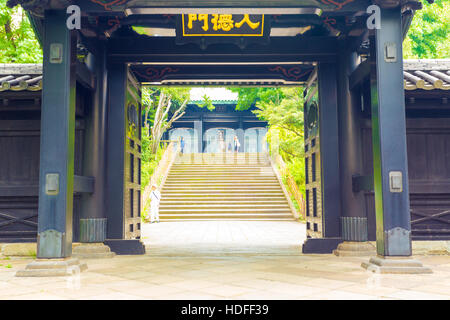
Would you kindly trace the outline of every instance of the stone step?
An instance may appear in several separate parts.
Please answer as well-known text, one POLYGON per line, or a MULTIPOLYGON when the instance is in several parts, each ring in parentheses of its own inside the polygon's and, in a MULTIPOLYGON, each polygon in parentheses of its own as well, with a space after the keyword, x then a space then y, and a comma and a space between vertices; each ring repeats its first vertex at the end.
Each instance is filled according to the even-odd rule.
MULTIPOLYGON (((232 198, 236 196, 236 194, 229 191, 224 191, 220 193, 216 191, 206 192, 186 192, 170 191, 162 193, 162 198, 165 199, 174 198, 174 197, 178 198, 182 197, 183 199, 190 198, 194 199, 203 198, 208 198, 208 199, 226 196, 232 198)), ((248 198, 256 197, 261 198, 271 197, 273 198, 284 197, 284 193, 280 191, 278 192, 254 192, 248 191, 245 193, 245 197, 248 198)))
POLYGON ((233 161, 245 163, 248 161, 259 162, 270 162, 270 159, 258 157, 210 157, 206 158, 190 157, 184 157, 186 158, 181 158, 177 159, 175 163, 176 163, 184 164, 194 162, 207 164, 210 162, 214 163, 217 161, 233 162, 233 161))
POLYGON ((160 210, 182 209, 191 211, 192 210, 202 210, 209 209, 214 210, 218 209, 243 210, 253 209, 251 210, 268 209, 276 210, 280 209, 284 209, 291 210, 287 202, 283 204, 236 204, 232 203, 212 204, 201 204, 197 203, 193 204, 179 204, 165 203, 161 202, 160 206, 160 210))
MULTIPOLYGON (((231 169, 234 167, 238 166, 240 170, 248 169, 271 168, 271 164, 269 163, 234 163, 218 164, 220 163, 212 164, 203 164, 200 163, 196 164, 186 164, 178 168, 185 169, 201 169, 205 167, 212 168, 212 169, 216 168, 231 169)), ((177 166, 177 167, 181 164, 173 164, 173 166, 177 166)))
POLYGON ((174 163, 172 166, 176 168, 201 168, 205 167, 216 168, 230 168, 234 167, 245 168, 251 168, 268 167, 265 162, 262 166, 260 163, 255 163, 255 164, 243 162, 241 163, 230 163, 218 164, 210 163, 212 164, 204 163, 197 163, 199 164, 191 163, 174 163))
POLYGON ((192 220, 293 220, 291 209, 266 154, 227 154, 182 154, 172 166, 162 191, 162 198, 159 211, 161 221, 192 220))
POLYGON ((241 185, 239 184, 246 185, 261 185, 263 186, 268 185, 272 186, 273 185, 279 185, 279 181, 275 179, 267 180, 227 180, 221 180, 219 181, 215 179, 204 180, 198 181, 199 180, 184 181, 186 182, 180 181, 167 181, 163 186, 170 185, 170 186, 183 184, 190 185, 196 185, 194 186, 203 185, 207 186, 212 185, 241 185))
POLYGON ((195 157, 183 157, 176 159, 176 163, 204 163, 227 162, 269 162, 271 161, 267 158, 254 156, 244 157, 238 157, 230 156, 220 157, 222 156, 216 157, 207 157, 201 158, 197 157, 193 156, 195 157))
POLYGON ((269 161, 269 158, 265 157, 266 156, 250 155, 238 155, 228 154, 206 156, 201 157, 197 155, 193 155, 189 154, 190 155, 182 155, 178 157, 176 161, 197 161, 226 160, 246 160, 248 159, 264 161, 269 161))
POLYGON ((257 186, 266 187, 279 187, 279 183, 277 181, 261 182, 256 181, 225 182, 221 181, 219 182, 211 181, 209 182, 205 181, 203 182, 191 182, 177 183, 169 182, 164 184, 164 188, 168 188, 173 189, 182 186, 183 188, 188 187, 196 188, 201 187, 208 187, 206 188, 213 187, 222 186, 227 187, 231 186, 232 187, 253 187, 257 186))
POLYGON ((183 215, 177 214, 170 214, 160 215, 160 220, 163 221, 170 219, 183 219, 181 220, 190 219, 188 220, 194 219, 211 220, 220 219, 218 220, 227 219, 235 219, 240 220, 244 219, 259 220, 294 220, 290 212, 287 214, 283 213, 277 214, 273 213, 269 214, 260 214, 262 213, 254 214, 250 213, 240 214, 209 214, 206 218, 204 215, 192 214, 187 214, 183 215))
POLYGON ((220 204, 224 203, 243 204, 283 204, 287 203, 285 198, 275 199, 276 200, 265 198, 261 199, 237 200, 233 198, 223 199, 215 199, 211 200, 205 199, 195 199, 177 198, 177 201, 170 198, 163 198, 161 201, 161 206, 164 202, 164 204, 171 204, 175 205, 184 204, 220 204))
POLYGON ((205 168, 199 169, 195 168, 185 169, 172 168, 170 174, 175 173, 184 174, 182 173, 187 173, 191 174, 195 172, 199 174, 212 173, 220 174, 220 173, 224 174, 228 174, 233 173, 240 174, 245 173, 250 174, 267 173, 274 174, 272 168, 270 167, 262 167, 258 168, 246 169, 240 168, 242 169, 236 168, 221 168, 223 169, 215 168, 205 168))
POLYGON ((199 197, 193 196, 186 197, 180 196, 172 196, 166 195, 168 196, 163 197, 161 201, 176 202, 209 203, 214 202, 212 203, 230 202, 230 201, 238 203, 248 203, 246 202, 253 203, 269 202, 286 201, 284 195, 270 197, 264 196, 260 196, 232 197, 208 196, 197 196, 199 197))
POLYGON ((178 214, 182 215, 187 214, 201 214, 207 216, 217 214, 275 214, 273 215, 282 214, 291 214, 290 208, 289 207, 285 208, 276 208, 278 209, 270 208, 189 208, 188 210, 185 208, 160 208, 159 213, 160 215, 169 214, 178 214))
POLYGON ((74 247, 72 254, 73 257, 81 259, 100 259, 111 258, 115 256, 115 253, 111 252, 110 248, 102 243, 83 243, 74 247))
MULTIPOLYGON (((188 190, 167 190, 162 192, 162 197, 163 199, 175 196, 179 197, 182 196, 186 199, 187 198, 192 198, 197 199, 196 196, 208 197, 212 195, 221 194, 219 195, 226 194, 232 194, 241 193, 241 191, 234 192, 229 190, 211 190, 205 189, 207 190, 194 190, 196 191, 188 190)), ((284 195, 281 189, 275 192, 273 191, 269 193, 267 190, 259 191, 246 191, 245 194, 247 196, 263 195, 269 198, 272 194, 275 197, 282 196, 284 195)))
POLYGON ((212 157, 260 157, 264 157, 268 158, 268 155, 263 153, 249 153, 237 152, 239 153, 231 152, 220 152, 216 153, 187 153, 179 154, 179 158, 188 157, 192 157, 192 156, 201 158, 201 157, 205 158, 212 157))
POLYGON ((262 161, 246 159, 246 160, 239 161, 235 161, 209 162, 208 161, 200 162, 187 161, 183 162, 176 162, 172 165, 174 166, 179 167, 200 167, 204 166, 213 167, 230 167, 234 165, 236 165, 240 167, 257 167, 270 165, 270 161, 262 161))
POLYGON ((186 179, 207 179, 211 180, 213 177, 215 181, 216 180, 221 181, 222 179, 226 180, 233 179, 237 180, 244 179, 253 179, 251 178, 260 179, 267 179, 271 178, 272 179, 276 177, 273 174, 268 172, 248 173, 239 173, 235 174, 223 172, 223 173, 206 172, 201 174, 195 173, 187 172, 185 173, 170 173, 167 178, 168 180, 171 179, 179 180, 186 179))
POLYGON ((219 192, 217 193, 224 192, 244 193, 251 192, 249 193, 261 192, 282 191, 281 187, 274 188, 273 186, 266 186, 268 187, 260 186, 254 187, 250 190, 244 186, 245 187, 237 186, 200 186, 196 187, 192 186, 184 187, 176 186, 178 187, 168 187, 164 186, 161 193, 170 192, 200 192, 210 193, 213 192, 219 192))
MULTIPOLYGON (((220 179, 214 179, 220 181, 253 181, 251 180, 258 181, 279 181, 273 174, 257 175, 233 175, 225 174, 220 177, 220 179)), ((166 182, 171 181, 211 181, 211 175, 205 174, 201 176, 185 175, 181 176, 172 174, 167 176, 166 182)))

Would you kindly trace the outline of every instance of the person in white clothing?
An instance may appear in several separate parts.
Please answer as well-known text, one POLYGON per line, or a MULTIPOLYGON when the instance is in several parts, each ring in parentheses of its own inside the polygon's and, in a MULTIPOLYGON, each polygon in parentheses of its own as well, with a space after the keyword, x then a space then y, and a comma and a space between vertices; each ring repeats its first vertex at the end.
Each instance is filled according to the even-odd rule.
POLYGON ((152 186, 151 196, 150 194, 151 201, 150 206, 151 204, 150 213, 150 223, 159 222, 159 206, 161 198, 161 194, 157 189, 157 187, 154 183, 152 186))

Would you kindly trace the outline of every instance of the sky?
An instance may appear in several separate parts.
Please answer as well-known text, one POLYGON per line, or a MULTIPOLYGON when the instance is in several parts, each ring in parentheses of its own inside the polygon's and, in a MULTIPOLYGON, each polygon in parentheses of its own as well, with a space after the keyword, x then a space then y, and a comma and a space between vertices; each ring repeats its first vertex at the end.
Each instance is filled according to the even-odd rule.
POLYGON ((206 94, 211 100, 237 100, 238 94, 231 91, 225 88, 192 88, 190 92, 191 98, 191 100, 203 100, 203 96, 206 94))

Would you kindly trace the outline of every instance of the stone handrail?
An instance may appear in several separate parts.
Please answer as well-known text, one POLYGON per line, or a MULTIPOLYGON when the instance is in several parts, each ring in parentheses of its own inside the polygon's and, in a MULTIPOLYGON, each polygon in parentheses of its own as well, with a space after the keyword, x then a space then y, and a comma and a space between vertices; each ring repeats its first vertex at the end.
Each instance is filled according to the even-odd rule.
POLYGON ((305 218, 305 210, 306 206, 304 197, 299 190, 297 184, 292 176, 289 171, 286 165, 281 156, 278 154, 272 157, 272 161, 279 166, 279 170, 283 178, 285 178, 286 184, 288 188, 286 188, 290 196, 294 197, 297 203, 299 208, 296 209, 298 214, 305 218))
POLYGON ((149 197, 151 192, 151 188, 152 184, 156 184, 160 190, 163 186, 165 181, 169 170, 176 158, 179 152, 179 146, 178 141, 172 141, 166 140, 168 141, 161 141, 163 145, 167 145, 166 149, 153 173, 149 184, 144 188, 142 203, 144 206, 149 197))

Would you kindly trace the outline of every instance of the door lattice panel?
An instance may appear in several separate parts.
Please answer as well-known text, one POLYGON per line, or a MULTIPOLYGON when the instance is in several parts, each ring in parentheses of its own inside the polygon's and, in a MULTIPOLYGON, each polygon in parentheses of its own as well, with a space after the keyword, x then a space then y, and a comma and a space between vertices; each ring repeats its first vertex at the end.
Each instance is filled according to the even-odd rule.
POLYGON ((304 112, 305 134, 305 166, 306 188, 306 211, 307 233, 307 237, 312 238, 319 238, 323 237, 322 218, 322 190, 321 167, 320 142, 319 129, 319 109, 318 102, 317 85, 315 83, 307 89, 307 93, 305 101, 304 112))
POLYGON ((124 229, 125 239, 139 239, 141 235, 141 155, 141 117, 140 119, 141 110, 140 99, 141 93, 139 85, 130 74, 128 78, 126 101, 126 108, 125 112, 126 124, 125 168, 124 177, 125 181, 124 198, 124 229))

